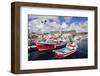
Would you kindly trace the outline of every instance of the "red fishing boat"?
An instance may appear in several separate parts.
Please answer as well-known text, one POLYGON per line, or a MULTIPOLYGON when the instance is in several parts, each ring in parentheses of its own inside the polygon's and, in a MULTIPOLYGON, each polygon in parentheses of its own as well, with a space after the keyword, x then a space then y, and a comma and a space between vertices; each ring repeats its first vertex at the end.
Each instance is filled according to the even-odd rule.
POLYGON ((35 44, 38 50, 41 51, 45 51, 58 49, 65 47, 66 47, 66 42, 61 41, 57 43, 53 42, 49 43, 45 42, 35 42, 35 44))
POLYGON ((73 43, 74 44, 71 44, 67 46, 66 47, 66 48, 59 49, 57 50, 53 50, 54 53, 55 51, 55 58, 63 58, 73 54, 73 53, 77 51, 77 45, 73 43))

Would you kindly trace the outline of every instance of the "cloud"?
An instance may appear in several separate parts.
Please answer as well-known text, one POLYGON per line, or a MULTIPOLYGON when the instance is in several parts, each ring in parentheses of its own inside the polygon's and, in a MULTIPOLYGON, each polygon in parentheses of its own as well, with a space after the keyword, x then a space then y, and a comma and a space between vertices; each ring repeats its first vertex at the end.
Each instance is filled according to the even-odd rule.
POLYGON ((69 29, 70 30, 76 30, 76 32, 88 32, 88 22, 86 21, 78 23, 73 22, 70 26, 69 29))
POLYGON ((57 16, 32 16, 31 19, 33 18, 33 20, 29 21, 29 26, 28 24, 30 32, 33 32, 31 31, 36 32, 40 32, 38 31, 45 33, 43 32, 47 32, 50 31, 48 32, 53 31, 57 31, 57 29, 59 26, 58 21, 59 23, 59 20, 57 16), (46 19, 47 22, 45 24, 40 22, 44 22, 46 19), (52 21, 54 22, 49 22, 50 19, 54 20, 52 21))
POLYGON ((81 29, 82 28, 84 32, 88 32, 88 21, 83 21, 85 22, 81 22, 79 25, 81 29))
POLYGON ((67 21, 63 22, 62 23, 62 24, 59 23, 59 19, 58 16, 32 16, 31 19, 33 18, 33 20, 29 21, 28 28, 29 26, 29 30, 30 32, 43 33, 53 31, 67 31, 76 30, 76 32, 87 32, 88 30, 88 21, 80 22, 78 23, 74 22, 69 25, 70 24, 66 24, 69 23, 71 21, 72 17, 65 17, 63 18, 67 21), (47 21, 48 22, 44 23, 40 21, 44 21, 47 20, 47 21), (50 22, 50 19, 54 20, 52 21, 54 22, 50 22))

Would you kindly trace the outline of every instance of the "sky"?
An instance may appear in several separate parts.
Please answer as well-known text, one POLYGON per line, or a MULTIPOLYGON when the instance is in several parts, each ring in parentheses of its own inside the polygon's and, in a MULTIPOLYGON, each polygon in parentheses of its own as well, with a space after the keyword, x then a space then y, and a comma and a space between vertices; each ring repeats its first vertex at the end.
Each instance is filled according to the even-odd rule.
POLYGON ((59 31, 60 29, 61 27, 63 31, 77 30, 75 31, 79 32, 87 32, 88 30, 88 17, 84 17, 72 16, 42 16, 28 15, 28 23, 29 31, 32 32, 40 32, 38 31, 45 33, 46 32, 55 31, 59 31))

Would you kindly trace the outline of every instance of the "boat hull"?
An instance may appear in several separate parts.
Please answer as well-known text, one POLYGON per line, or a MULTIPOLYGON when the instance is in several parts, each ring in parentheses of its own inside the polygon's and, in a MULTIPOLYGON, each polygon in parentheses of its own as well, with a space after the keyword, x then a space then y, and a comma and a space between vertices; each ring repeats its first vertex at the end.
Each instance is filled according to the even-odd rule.
POLYGON ((41 51, 46 51, 59 49, 66 47, 66 43, 62 42, 63 43, 55 44, 45 44, 39 43, 35 43, 38 50, 41 51))

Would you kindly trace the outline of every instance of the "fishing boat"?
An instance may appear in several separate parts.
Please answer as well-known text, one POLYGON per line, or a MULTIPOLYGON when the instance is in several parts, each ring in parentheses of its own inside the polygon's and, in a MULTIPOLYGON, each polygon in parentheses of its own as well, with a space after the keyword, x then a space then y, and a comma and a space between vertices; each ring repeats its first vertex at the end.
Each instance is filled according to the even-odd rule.
POLYGON ((77 51, 77 45, 74 43, 73 43, 69 45, 66 45, 66 47, 61 49, 55 50, 52 51, 55 52, 55 58, 60 58, 58 59, 64 58, 68 56, 73 54, 73 53, 77 51))
POLYGON ((35 44, 38 50, 41 51, 46 51, 59 49, 66 47, 66 42, 61 41, 57 43, 55 42, 48 42, 50 43, 44 42, 35 42, 35 44))

